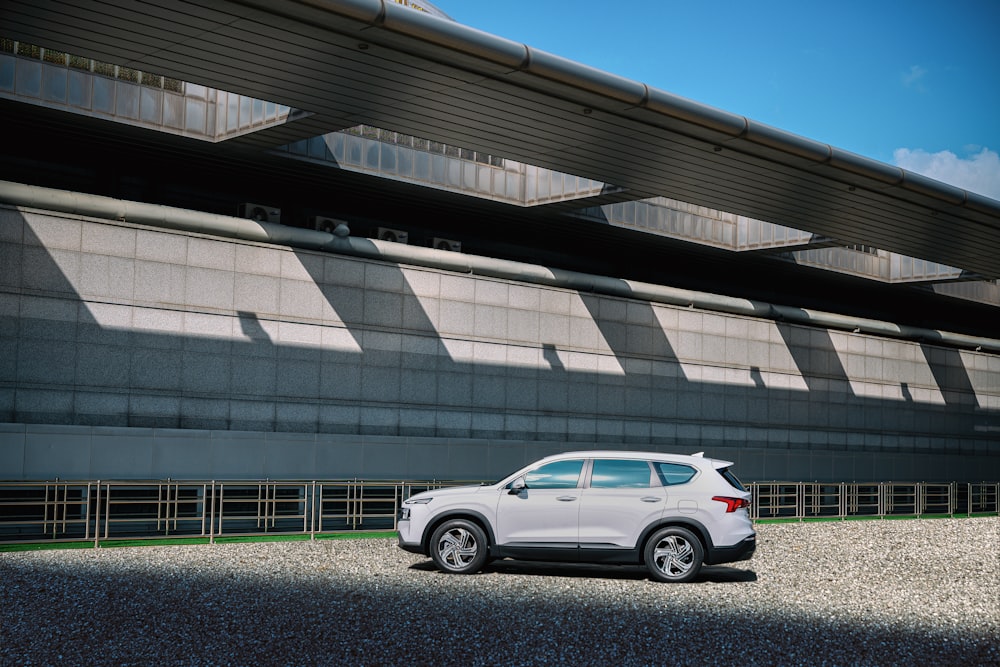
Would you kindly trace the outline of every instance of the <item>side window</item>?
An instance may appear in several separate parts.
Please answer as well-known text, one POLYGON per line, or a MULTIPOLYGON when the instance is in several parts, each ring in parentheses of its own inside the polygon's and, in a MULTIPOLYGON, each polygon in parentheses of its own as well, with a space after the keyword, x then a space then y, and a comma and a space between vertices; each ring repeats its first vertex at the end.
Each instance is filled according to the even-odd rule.
POLYGON ((697 473, 696 469, 686 465, 661 462, 654 462, 654 466, 660 479, 661 483, 665 486, 677 485, 686 483, 692 479, 697 473))
POLYGON ((648 462, 641 460, 610 460, 594 459, 590 487, 595 488, 649 488, 651 479, 651 473, 648 462))
POLYGON ((530 489, 563 488, 577 488, 583 465, 583 460, 565 460, 545 464, 529 472, 525 476, 526 485, 530 489))

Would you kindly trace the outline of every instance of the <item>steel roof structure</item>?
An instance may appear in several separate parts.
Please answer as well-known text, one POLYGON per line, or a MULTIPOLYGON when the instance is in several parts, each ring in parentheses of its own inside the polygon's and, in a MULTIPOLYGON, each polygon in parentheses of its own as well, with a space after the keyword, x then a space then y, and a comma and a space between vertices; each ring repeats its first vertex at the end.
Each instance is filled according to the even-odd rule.
POLYGON ((623 187, 633 199, 663 196, 815 233, 847 243, 864 244, 956 267, 990 279, 1000 278, 1000 202, 776 129, 423 12, 382 0, 65 0, 6 0, 0 7, 0 32, 3 36, 286 105, 303 118, 229 141, 260 149, 281 146, 306 136, 367 124, 485 152, 623 187))

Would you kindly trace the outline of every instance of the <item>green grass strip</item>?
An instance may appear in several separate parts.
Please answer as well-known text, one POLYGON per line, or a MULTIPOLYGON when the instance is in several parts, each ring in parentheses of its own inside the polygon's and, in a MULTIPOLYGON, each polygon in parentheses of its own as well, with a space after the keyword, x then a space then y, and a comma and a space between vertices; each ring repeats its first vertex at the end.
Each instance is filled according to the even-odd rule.
MULTIPOLYGON (((204 536, 194 537, 153 537, 141 539, 110 539, 98 541, 100 548, 143 547, 152 546, 178 546, 210 544, 213 540, 204 536)), ((84 541, 44 542, 0 544, 0 552, 25 552, 46 550, 94 548, 94 539, 84 541)), ((296 534, 215 536, 214 543, 221 544, 288 542, 310 541, 310 534, 296 534)), ((361 532, 317 533, 314 540, 389 539, 395 539, 399 533, 393 531, 369 531, 361 532)))
POLYGON ((139 539, 117 539, 99 540, 99 546, 103 548, 139 547, 156 546, 179 546, 203 544, 210 544, 210 538, 200 537, 153 538, 139 539))
POLYGON ((94 548, 94 540, 87 541, 30 543, 0 544, 0 553, 5 552, 23 552, 47 550, 56 550, 94 548))
POLYGON ((241 535, 227 536, 223 535, 215 537, 214 542, 218 544, 262 543, 275 542, 300 541, 308 541, 311 537, 307 534, 301 534, 273 535, 263 534, 261 535, 241 535))

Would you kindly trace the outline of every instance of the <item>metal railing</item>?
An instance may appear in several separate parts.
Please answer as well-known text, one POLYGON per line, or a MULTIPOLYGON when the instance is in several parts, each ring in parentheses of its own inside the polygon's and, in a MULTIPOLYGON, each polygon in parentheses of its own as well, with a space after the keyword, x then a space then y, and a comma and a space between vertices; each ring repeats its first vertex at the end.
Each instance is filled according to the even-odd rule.
POLYGON ((781 482, 759 482, 747 485, 752 494, 751 515, 752 519, 793 519, 908 516, 940 515, 945 516, 980 514, 1000 514, 1000 483, 929 483, 923 482, 837 483, 781 482))
POLYGON ((365 530, 395 530, 399 506, 406 497, 421 491, 465 483, 432 481, 166 481, 90 481, 0 482, 0 543, 25 542, 93 541, 96 546, 106 540, 176 537, 201 537, 213 541, 219 537, 332 533, 365 530))
MULTIPOLYGON (((274 535, 315 535, 342 532, 395 530, 398 510, 404 498, 421 491, 470 483, 453 481, 88 481, 0 482, 0 543, 93 542, 95 548, 105 541, 178 537, 214 539, 226 537, 274 535)), ((758 482, 747 485, 752 495, 750 510, 753 520, 779 519, 794 520, 825 518, 992 514, 1000 515, 1000 483, 846 483, 758 482)))

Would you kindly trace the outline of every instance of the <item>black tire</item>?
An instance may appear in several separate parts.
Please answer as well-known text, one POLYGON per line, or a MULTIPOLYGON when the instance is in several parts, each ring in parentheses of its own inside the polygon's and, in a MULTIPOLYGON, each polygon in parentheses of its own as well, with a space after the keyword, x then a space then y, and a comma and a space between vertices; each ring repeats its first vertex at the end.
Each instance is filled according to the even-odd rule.
POLYGON ((484 532, 476 523, 463 519, 453 519, 444 522, 432 534, 430 545, 430 555, 436 566, 443 572, 457 574, 471 574, 480 571, 486 563, 488 556, 488 543, 484 532))
POLYGON ((704 549, 700 541, 690 530, 677 526, 672 526, 656 531, 647 542, 644 552, 644 562, 652 577, 658 581, 672 583, 690 582, 699 574, 704 558, 704 549))

